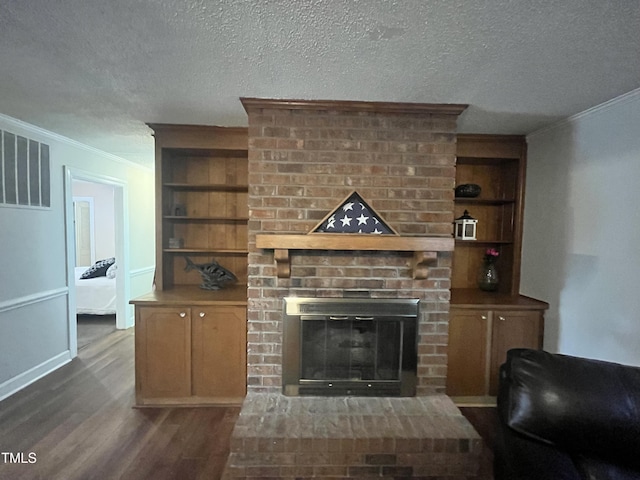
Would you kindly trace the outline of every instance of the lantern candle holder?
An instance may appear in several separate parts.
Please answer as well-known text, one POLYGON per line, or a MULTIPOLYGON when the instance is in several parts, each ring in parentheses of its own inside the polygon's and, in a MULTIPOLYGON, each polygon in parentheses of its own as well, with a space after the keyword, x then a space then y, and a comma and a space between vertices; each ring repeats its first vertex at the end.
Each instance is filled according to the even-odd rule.
POLYGON ((454 235, 455 239, 466 240, 476 240, 476 236, 477 224, 478 220, 470 216, 469 212, 465 210, 462 216, 454 220, 455 229, 454 227, 454 235))

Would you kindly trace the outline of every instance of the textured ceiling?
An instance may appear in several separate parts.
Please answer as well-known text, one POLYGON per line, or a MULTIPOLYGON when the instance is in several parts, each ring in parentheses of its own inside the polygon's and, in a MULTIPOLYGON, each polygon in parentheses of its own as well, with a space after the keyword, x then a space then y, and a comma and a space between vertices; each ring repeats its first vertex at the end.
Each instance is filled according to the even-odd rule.
POLYGON ((246 125, 247 118, 238 97, 416 102, 427 103, 466 103, 471 106, 459 119, 459 132, 526 134, 615 97, 640 87, 640 0, 228 0, 2 0, 0 8, 0 112, 133 161, 151 165, 154 144, 146 122, 228 125, 246 125))

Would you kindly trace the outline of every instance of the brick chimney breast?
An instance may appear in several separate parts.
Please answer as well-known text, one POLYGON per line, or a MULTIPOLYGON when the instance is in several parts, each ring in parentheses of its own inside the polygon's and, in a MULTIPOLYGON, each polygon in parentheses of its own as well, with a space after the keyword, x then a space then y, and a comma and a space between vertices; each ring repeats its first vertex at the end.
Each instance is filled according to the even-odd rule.
POLYGON ((444 392, 446 381, 447 347, 451 265, 451 252, 439 252, 426 280, 413 280, 411 270, 411 256, 405 252, 381 251, 302 251, 290 257, 290 278, 277 278, 273 252, 256 248, 256 235, 264 233, 308 233, 354 189, 371 205, 400 236, 451 236, 453 219, 456 153, 456 119, 467 106, 369 102, 274 100, 242 98, 249 120, 249 242, 248 275, 248 391, 276 393, 281 391, 283 296, 342 297, 345 290, 367 290, 373 298, 420 298, 420 314, 418 332, 418 396, 444 392))

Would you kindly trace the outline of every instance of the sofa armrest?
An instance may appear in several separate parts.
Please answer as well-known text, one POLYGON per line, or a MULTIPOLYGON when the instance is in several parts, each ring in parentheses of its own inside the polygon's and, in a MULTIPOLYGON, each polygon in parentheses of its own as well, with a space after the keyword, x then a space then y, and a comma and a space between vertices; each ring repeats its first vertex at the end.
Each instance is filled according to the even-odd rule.
POLYGON ((494 455, 494 480, 584 480, 579 473, 569 455, 553 446, 543 443, 520 434, 509 427, 505 423, 500 422, 496 433, 494 455))
POLYGON ((637 453, 640 449, 640 368, 529 349, 515 349, 508 352, 506 362, 501 370, 499 401, 499 413, 503 422, 515 431, 530 438, 556 446, 565 451, 597 455, 601 458, 638 464, 637 453))

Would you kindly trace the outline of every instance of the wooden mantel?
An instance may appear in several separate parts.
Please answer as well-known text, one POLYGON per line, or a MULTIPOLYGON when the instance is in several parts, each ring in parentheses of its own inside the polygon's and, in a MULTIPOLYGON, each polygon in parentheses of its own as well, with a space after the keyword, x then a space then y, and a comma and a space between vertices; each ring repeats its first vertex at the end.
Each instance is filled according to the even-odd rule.
POLYGON ((413 279, 426 279, 428 274, 427 263, 436 259, 437 252, 454 250, 454 239, 447 237, 426 237, 364 234, 331 234, 313 233, 311 234, 256 234, 256 247, 262 249, 273 249, 277 270, 277 277, 282 278, 290 278, 290 250, 359 251, 401 251, 413 253, 413 279))

